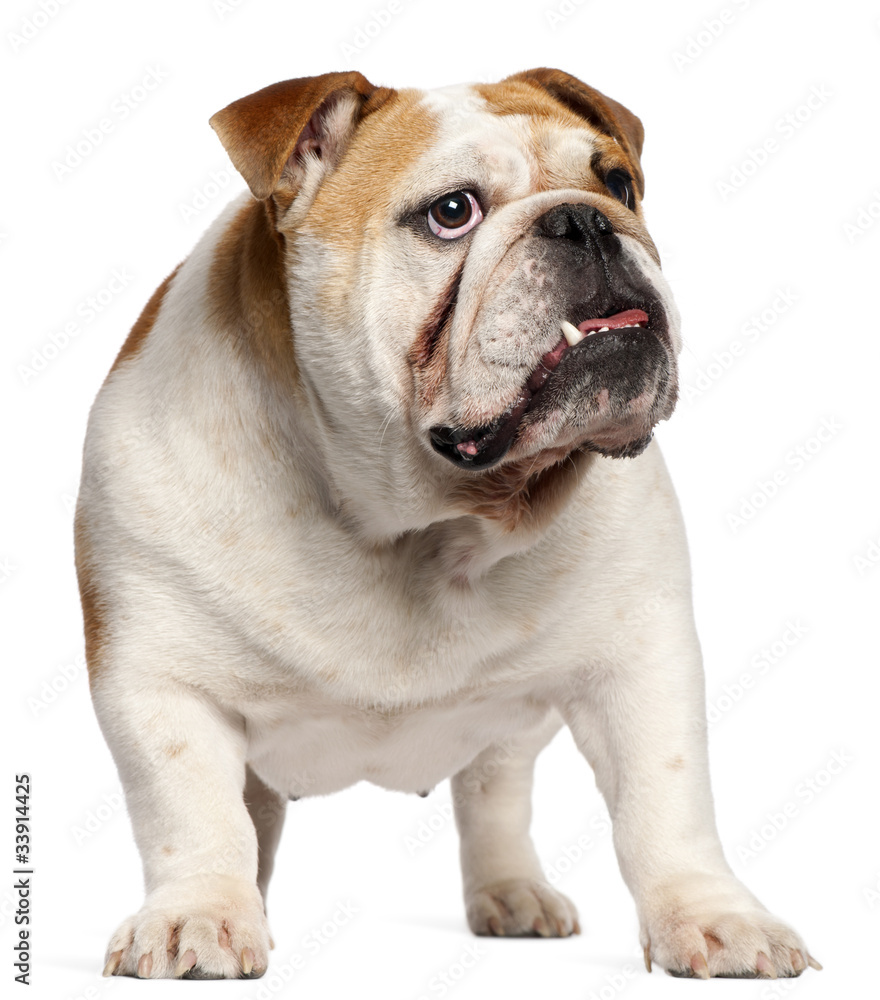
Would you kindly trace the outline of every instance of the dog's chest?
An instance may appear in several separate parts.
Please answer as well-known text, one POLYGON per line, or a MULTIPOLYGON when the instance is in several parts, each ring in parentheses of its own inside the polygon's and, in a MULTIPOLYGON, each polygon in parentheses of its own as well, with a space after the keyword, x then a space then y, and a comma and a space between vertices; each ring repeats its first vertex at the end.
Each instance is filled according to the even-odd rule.
MULTIPOLYGON (((320 693, 329 703, 373 706, 389 714, 417 704, 438 703, 469 691, 485 694, 507 684, 528 681, 546 673, 548 665, 569 662, 580 650, 569 606, 579 589, 572 584, 584 556, 573 550, 550 560, 507 558, 477 580, 467 582, 459 571, 478 547, 467 543, 439 545, 429 537, 412 537, 382 552, 365 554, 329 530, 317 525, 296 535, 281 530, 268 532, 247 545, 217 552, 213 565, 225 558, 230 567, 226 577, 237 585, 231 590, 215 592, 218 605, 249 639, 240 668, 214 677, 212 682, 223 701, 251 704, 257 716, 271 715, 275 699, 288 691, 320 693), (263 653, 255 663, 253 649, 263 653)), ((381 726, 378 714, 371 724, 381 726)))

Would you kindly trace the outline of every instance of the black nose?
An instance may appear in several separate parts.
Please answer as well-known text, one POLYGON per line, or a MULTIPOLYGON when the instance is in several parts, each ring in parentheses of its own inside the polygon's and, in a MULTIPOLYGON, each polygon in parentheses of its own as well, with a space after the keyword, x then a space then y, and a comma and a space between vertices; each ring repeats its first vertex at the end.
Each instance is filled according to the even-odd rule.
POLYGON ((618 252, 620 244, 609 219, 595 207, 582 203, 557 205, 535 221, 534 229, 536 235, 547 237, 567 239, 599 253, 603 256, 618 252))

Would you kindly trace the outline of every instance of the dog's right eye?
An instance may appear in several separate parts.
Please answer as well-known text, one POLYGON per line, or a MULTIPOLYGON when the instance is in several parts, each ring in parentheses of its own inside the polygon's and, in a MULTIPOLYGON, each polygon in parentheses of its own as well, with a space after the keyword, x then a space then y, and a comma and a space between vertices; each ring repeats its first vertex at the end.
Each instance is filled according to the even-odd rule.
POLYGON ((475 197, 470 192, 457 191, 443 197, 434 203, 428 211, 428 224, 433 233, 443 239, 454 239, 464 235, 475 227, 483 218, 481 208, 475 197))
POLYGON ((633 210, 635 203, 632 181, 628 173, 620 169, 616 168, 610 171, 605 178, 605 183, 611 195, 625 206, 633 210))

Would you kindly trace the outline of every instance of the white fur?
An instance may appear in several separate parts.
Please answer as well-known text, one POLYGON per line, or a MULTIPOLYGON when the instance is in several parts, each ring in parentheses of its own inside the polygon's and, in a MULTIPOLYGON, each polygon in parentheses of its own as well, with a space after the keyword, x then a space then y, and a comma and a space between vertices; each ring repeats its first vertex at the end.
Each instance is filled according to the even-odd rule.
MULTIPOLYGON (((426 427, 468 405, 497 410, 550 344, 522 343, 519 364, 499 373, 481 356, 478 314, 507 249, 536 215, 571 198, 604 202, 564 184, 548 193, 531 190, 532 158, 523 121, 492 116, 471 93, 453 89, 429 100, 442 122, 436 141, 405 181, 412 192, 477 180, 492 185, 500 204, 491 226, 476 230, 451 337, 449 384, 430 414, 410 410, 406 348, 450 270, 450 256, 400 252, 406 233, 384 231, 346 305, 349 328, 330 328, 315 296, 294 292, 324 285, 348 260, 336 244, 310 229, 308 210, 316 185, 290 210, 302 220, 290 273, 298 360, 305 378, 307 402, 273 403, 204 309, 212 251, 241 202, 215 223, 178 274, 139 353, 110 376, 91 413, 80 506, 108 624, 93 694, 99 719, 119 767, 146 875, 147 903, 110 941, 110 971, 179 976, 191 949, 206 974, 229 976, 266 969, 268 936, 257 886, 257 840, 276 835, 282 807, 266 823, 248 812, 242 798, 247 764, 265 786, 265 801, 332 792, 362 780, 403 791, 420 792, 453 775, 468 917, 477 932, 569 934, 577 925, 573 906, 545 883, 527 832, 533 758, 563 722, 570 726, 610 805, 621 868, 637 902, 645 947, 666 968, 688 970, 712 930, 725 948, 708 956, 711 972, 755 969, 760 951, 785 972, 801 939, 773 919, 729 873, 715 830, 707 766, 702 670, 691 610, 688 558, 678 506, 656 444, 635 461, 593 457, 572 499, 548 526, 511 533, 447 507, 443 488, 456 472, 426 446, 426 427), (166 936, 174 925, 184 926, 177 962, 165 956, 166 936)), ((581 137, 559 136, 559 174, 583 169, 593 147, 586 127, 581 137)), ((678 345, 677 312, 659 270, 637 240, 623 238, 628 252, 661 291, 678 345)))

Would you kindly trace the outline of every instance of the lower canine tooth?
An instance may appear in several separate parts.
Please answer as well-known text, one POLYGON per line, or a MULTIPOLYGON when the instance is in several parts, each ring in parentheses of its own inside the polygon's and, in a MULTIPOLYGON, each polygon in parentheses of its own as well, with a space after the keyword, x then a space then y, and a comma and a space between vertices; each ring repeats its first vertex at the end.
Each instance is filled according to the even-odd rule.
POLYGON ((573 346, 580 342, 584 338, 584 334, 568 321, 562 320, 560 324, 561 329, 569 346, 573 346))

